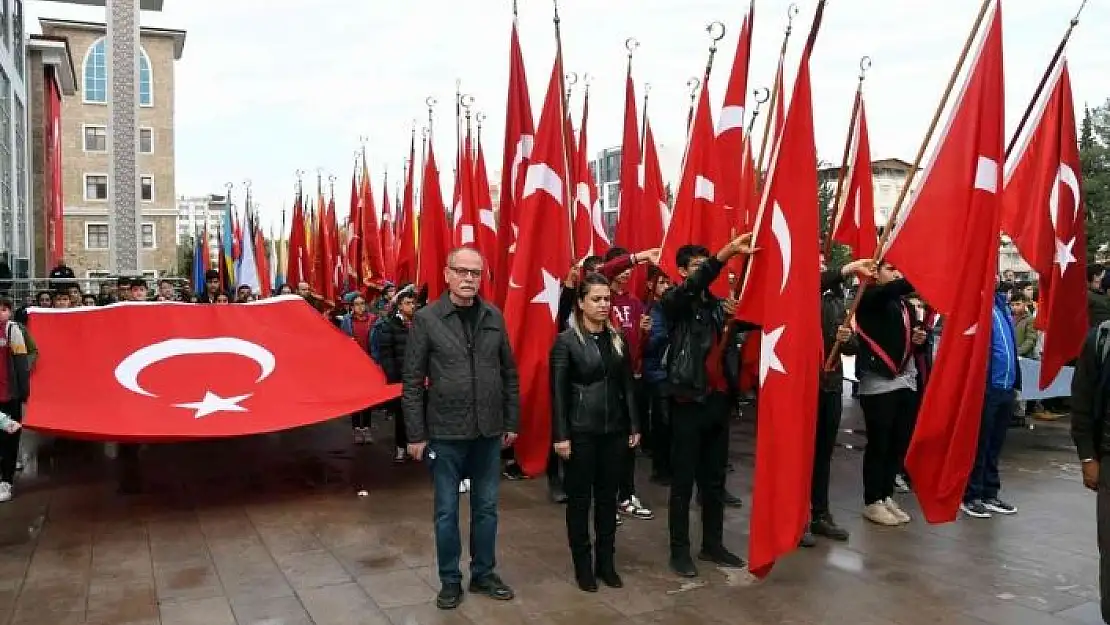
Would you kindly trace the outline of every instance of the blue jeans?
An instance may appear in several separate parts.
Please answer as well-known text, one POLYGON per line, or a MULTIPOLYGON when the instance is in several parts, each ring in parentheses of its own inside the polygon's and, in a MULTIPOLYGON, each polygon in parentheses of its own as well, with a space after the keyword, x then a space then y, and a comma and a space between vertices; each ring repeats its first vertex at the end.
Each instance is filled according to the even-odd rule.
POLYGON ((969 503, 975 500, 985 500, 997 498, 1001 485, 998 467, 999 458, 1015 409, 1016 391, 999 389, 989 387, 986 391, 983 407, 975 462, 965 490, 964 502, 969 503))
POLYGON ((491 437, 472 440, 431 440, 428 446, 428 460, 433 478, 434 494, 434 523, 439 577, 442 584, 458 584, 463 580, 460 569, 461 543, 459 524, 459 484, 463 478, 471 479, 471 531, 470 536, 471 580, 481 580, 494 572, 498 513, 498 491, 500 480, 500 461, 501 437, 491 437))

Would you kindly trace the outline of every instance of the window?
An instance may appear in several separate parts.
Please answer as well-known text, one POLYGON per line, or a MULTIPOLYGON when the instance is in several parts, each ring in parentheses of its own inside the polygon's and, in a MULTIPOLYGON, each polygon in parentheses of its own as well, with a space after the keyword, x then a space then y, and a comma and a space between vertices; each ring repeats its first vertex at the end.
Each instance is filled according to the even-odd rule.
POLYGON ((154 150, 153 143, 154 140, 153 135, 153 129, 149 128, 141 128, 139 132, 139 151, 143 154, 153 154, 154 150))
POLYGON ((28 195, 26 129, 25 108, 21 100, 15 99, 15 123, 16 193, 16 220, 17 244, 14 249, 19 258, 28 258, 30 244, 28 240, 28 212, 27 199, 28 195))
POLYGON ((85 179, 85 199, 88 201, 106 201, 108 197, 108 179, 106 175, 94 174, 86 174, 85 179))
MULTIPOLYGON (((106 104, 108 100, 108 76, 106 45, 106 38, 100 38, 90 48, 84 61, 84 102, 89 103, 95 103, 106 104)), ((153 89, 152 71, 150 61, 144 49, 140 48, 138 96, 140 106, 153 106, 153 89)))
POLYGON ((141 226, 141 243, 142 249, 151 250, 156 249, 156 244, 155 227, 153 223, 143 223, 141 226))
POLYGON ((0 68, 0 228, 3 232, 0 236, 0 249, 9 252, 13 251, 13 243, 14 221, 12 201, 12 180, 11 176, 13 152, 10 138, 12 115, 12 102, 10 78, 4 70, 0 68))
POLYGON ((154 197, 154 180, 152 176, 141 176, 140 181, 140 200, 146 202, 152 202, 154 197))
POLYGON ((614 212, 619 210, 620 184, 618 183, 609 183, 607 190, 607 202, 604 208, 604 211, 609 212, 614 212))
POLYGON ((157 280, 159 276, 157 270, 142 270, 141 272, 142 276, 146 279, 148 283, 152 282, 157 280))
POLYGON ((107 138, 106 127, 102 126, 84 126, 84 150, 87 152, 107 152, 107 138))
POLYGON ((14 0, 13 28, 14 58, 17 71, 21 77, 24 73, 25 56, 24 49, 24 39, 23 22, 24 18, 23 9, 23 0, 14 0))
POLYGON ((109 226, 105 223, 85 223, 85 248, 89 250, 105 250, 109 249, 110 242, 109 237, 109 226))
POLYGON ((9 46, 9 41, 8 35, 9 17, 6 2, 0 2, 0 37, 2 39, 4 46, 9 46))

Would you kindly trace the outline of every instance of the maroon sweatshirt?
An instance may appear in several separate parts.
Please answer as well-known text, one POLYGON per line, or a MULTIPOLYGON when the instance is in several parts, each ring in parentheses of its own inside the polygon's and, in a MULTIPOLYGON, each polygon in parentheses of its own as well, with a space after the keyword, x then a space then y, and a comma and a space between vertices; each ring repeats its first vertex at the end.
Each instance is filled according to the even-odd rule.
MULTIPOLYGON (((642 369, 642 340, 645 334, 640 328, 640 318, 647 313, 647 308, 641 299, 627 292, 618 294, 614 288, 613 293, 611 314, 613 324, 621 329, 628 344, 634 372, 638 377, 642 369)), ((598 272, 611 281, 622 272, 635 266, 634 255, 630 255, 618 257, 606 263, 598 268, 598 272)))

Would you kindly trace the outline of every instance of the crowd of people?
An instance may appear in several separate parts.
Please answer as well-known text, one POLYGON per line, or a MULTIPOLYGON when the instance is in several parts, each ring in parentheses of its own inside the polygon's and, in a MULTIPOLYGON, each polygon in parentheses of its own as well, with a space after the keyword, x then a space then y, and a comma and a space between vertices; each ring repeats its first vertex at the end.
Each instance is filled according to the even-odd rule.
MULTIPOLYGON (((559 333, 550 349, 551 447, 546 470, 551 501, 566 506, 567 538, 578 586, 586 592, 623 585, 616 562, 616 532, 623 519, 653 520, 654 514, 637 493, 637 458, 650 459, 652 482, 668 487, 669 567, 682 578, 698 576, 690 538, 691 499, 698 500, 702 530, 697 559, 727 568, 746 565, 724 542, 725 509, 743 502, 725 489, 729 464, 729 427, 745 397, 759 392, 751 368, 758 327, 735 319, 737 299, 715 297, 709 285, 729 275, 730 261, 753 252, 746 234, 715 252, 692 244, 677 250, 675 282, 658 268, 660 249, 631 252, 619 248, 579 261, 564 278, 558 312, 559 333)), ((305 284, 282 286, 278 294, 298 294, 324 314, 380 365, 388 382, 402 384, 403 396, 386 406, 368 407, 350 417, 355 444, 369 443, 372 410, 394 416, 394 462, 425 461, 433 476, 435 537, 441 586, 436 605, 451 610, 463 600, 459 506, 461 493, 470 492, 471 568, 469 591, 504 600, 515 594, 496 572, 497 493, 501 480, 524 478, 512 449, 520 429, 519 378, 502 312, 479 296, 486 271, 481 254, 462 247, 450 253, 444 275, 447 291, 433 302, 416 285, 382 282, 326 303, 305 284)), ((822 256, 820 303, 824 350, 854 357, 867 440, 862 463, 862 517, 878 525, 900 527, 912 521, 896 496, 913 488, 903 466, 921 398, 927 383, 942 321, 893 265, 861 259, 830 269, 822 256), (850 323, 847 312, 848 292, 862 287, 858 308, 850 323)), ((1019 413, 1020 357, 1037 357, 1040 337, 1034 325, 1036 285, 1018 283, 1000 275, 993 316, 991 354, 978 453, 961 509, 972 518, 1014 514, 1018 508, 1002 499, 998 460, 1012 417, 1019 413)), ((819 538, 846 542, 850 533, 834 520, 829 503, 830 468, 843 410, 844 372, 839 358, 821 374, 812 476, 811 518, 799 546, 813 546, 819 538)), ((0 299, 0 319, 7 328, 0 373, 0 416, 0 500, 10 498, 18 433, 7 429, 20 419, 33 340, 17 305, 0 299)), ((217 271, 209 271, 203 291, 195 295, 163 279, 151 293, 143 278, 123 278, 88 295, 63 274, 29 304, 62 308, 125 301, 191 301, 214 304, 246 302, 256 298, 248 286, 227 294, 217 271)), ((1096 264, 1092 283, 1104 277, 1096 264)))

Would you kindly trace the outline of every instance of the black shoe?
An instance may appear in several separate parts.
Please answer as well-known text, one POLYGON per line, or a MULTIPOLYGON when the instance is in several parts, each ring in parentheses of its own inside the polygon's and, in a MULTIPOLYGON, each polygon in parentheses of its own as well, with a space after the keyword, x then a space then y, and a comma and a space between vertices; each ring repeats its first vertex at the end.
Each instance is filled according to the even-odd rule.
POLYGON ((704 549, 699 553, 698 558, 700 560, 711 562, 720 566, 735 568, 742 568, 747 565, 744 560, 723 547, 719 547, 711 549, 704 549))
POLYGON ((504 583, 498 575, 494 574, 490 574, 481 579, 472 579, 469 585, 469 591, 473 594, 480 594, 496 600, 507 601, 514 599, 515 595, 511 588, 504 583))
POLYGON ((623 581, 617 572, 611 558, 606 561, 599 561, 596 570, 596 578, 609 587, 614 588, 623 588, 623 581))
POLYGON ((672 555, 669 562, 670 567, 679 577, 692 578, 698 576, 698 571, 692 559, 688 554, 672 555))
POLYGON ((552 503, 559 504, 566 504, 568 500, 568 496, 560 485, 551 485, 549 488, 549 498, 552 503))
POLYGON ((809 531, 814 535, 821 536, 837 541, 843 542, 849 540, 849 532, 835 523, 831 515, 827 514, 818 515, 811 523, 809 531))
POLYGON ((577 555, 574 556, 575 579, 579 589, 585 592, 598 592, 598 584, 589 554, 587 553, 580 557, 577 555))
POLYGON ((449 610, 456 609, 463 601, 464 594, 460 583, 443 584, 443 585, 436 599, 436 605, 439 610, 449 610))
POLYGON ((732 494, 726 490, 723 494, 723 502, 726 507, 738 508, 743 506, 743 500, 739 497, 732 494))
POLYGON ((505 463, 502 474, 505 479, 512 481, 516 481, 526 479, 526 477, 518 463, 516 461, 505 463))
POLYGON ((806 548, 812 548, 817 546, 817 542, 815 536, 811 532, 806 530, 803 535, 799 542, 799 547, 806 548))

